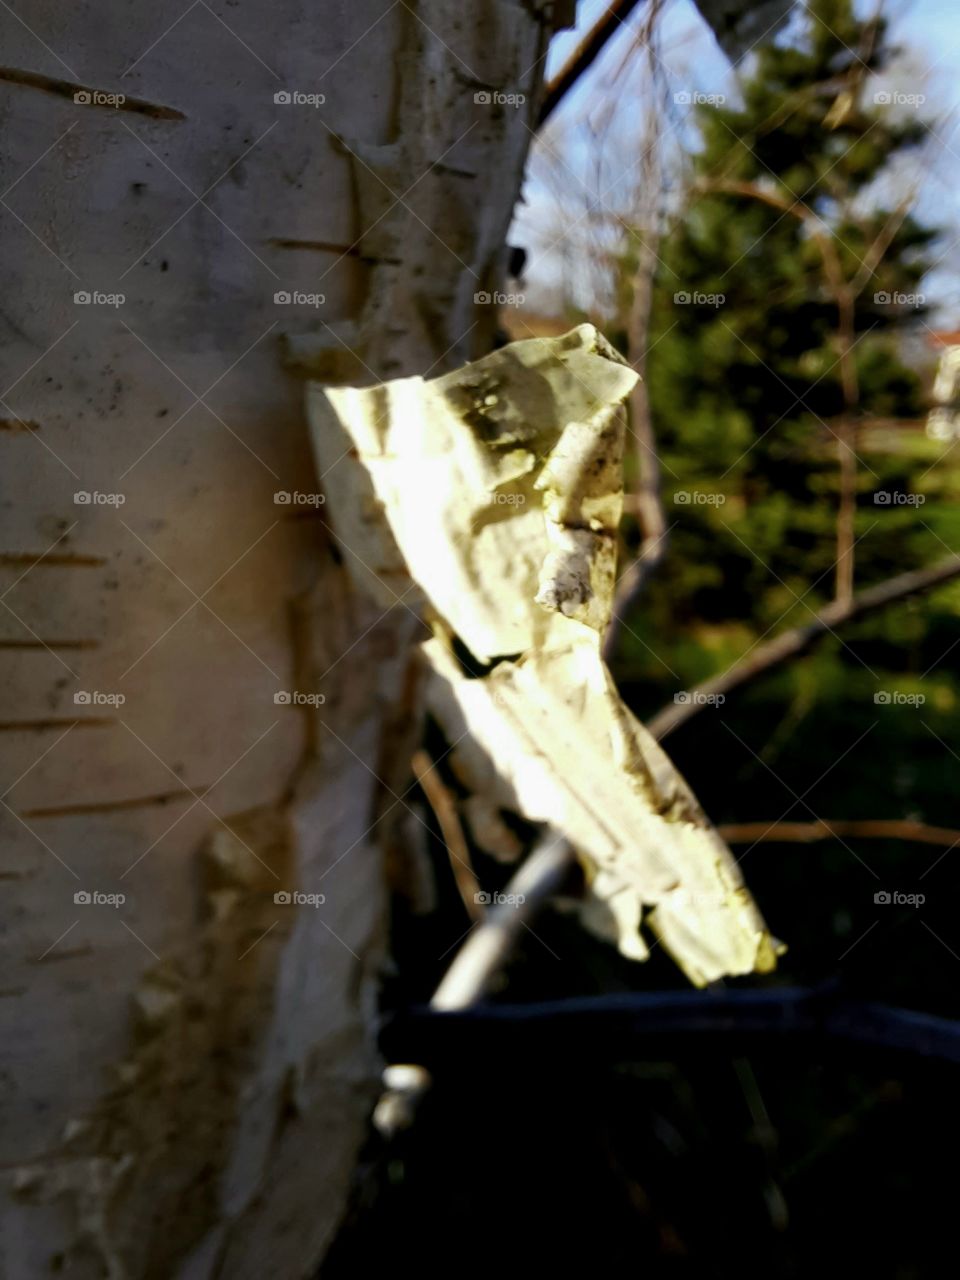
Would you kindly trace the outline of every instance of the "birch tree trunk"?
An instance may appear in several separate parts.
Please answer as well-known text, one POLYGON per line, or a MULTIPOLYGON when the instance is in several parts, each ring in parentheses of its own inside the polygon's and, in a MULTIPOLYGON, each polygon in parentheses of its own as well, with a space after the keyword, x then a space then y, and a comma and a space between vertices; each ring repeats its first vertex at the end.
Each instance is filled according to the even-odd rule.
POLYGON ((337 1228, 377 1083, 374 1014, 385 944, 386 852, 392 821, 403 813, 417 705, 408 656, 416 625, 402 600, 380 617, 349 586, 352 555, 328 528, 320 496, 338 477, 312 475, 302 408, 304 374, 355 383, 446 368, 489 350, 494 314, 473 295, 496 289, 548 31, 537 3, 250 0, 165 7, 37 1, 20 17, 3 5, 2 300, 3 633, 3 835, 2 1246, 6 1277, 296 1277, 311 1275, 337 1228))

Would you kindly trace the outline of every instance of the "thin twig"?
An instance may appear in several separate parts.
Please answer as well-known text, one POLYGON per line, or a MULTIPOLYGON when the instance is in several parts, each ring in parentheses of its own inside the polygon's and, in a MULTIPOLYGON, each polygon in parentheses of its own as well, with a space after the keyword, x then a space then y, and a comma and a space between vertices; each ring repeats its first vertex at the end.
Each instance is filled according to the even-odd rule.
POLYGON ((475 923, 483 918, 484 912, 480 895, 480 886, 472 868, 469 849, 452 795, 438 775, 428 754, 422 748, 414 753, 411 764, 415 776, 439 824, 458 891, 467 913, 475 923))
POLYGON ((751 844, 763 842, 812 842, 840 837, 885 839, 952 847, 960 842, 960 830, 931 826, 919 821, 905 819, 832 820, 820 819, 813 822, 751 822, 720 825, 717 829, 723 839, 732 844, 751 844))
MULTIPOLYGON (((660 150, 661 116, 655 110, 648 115, 646 131, 637 144, 642 147, 643 165, 635 198, 641 235, 636 226, 627 228, 636 246, 637 261, 631 281, 631 298, 626 327, 627 355, 639 378, 629 396, 628 409, 636 475, 632 506, 641 534, 641 543, 634 561, 620 577, 614 595, 611 620, 604 640, 603 651, 607 663, 614 659, 626 617, 641 596, 648 580, 666 558, 669 533, 661 495, 661 466, 657 448, 646 374, 651 310, 661 234, 661 209, 663 178, 660 150)), ((636 45, 646 56, 651 81, 656 82, 656 32, 661 10, 660 0, 653 0, 636 45)))

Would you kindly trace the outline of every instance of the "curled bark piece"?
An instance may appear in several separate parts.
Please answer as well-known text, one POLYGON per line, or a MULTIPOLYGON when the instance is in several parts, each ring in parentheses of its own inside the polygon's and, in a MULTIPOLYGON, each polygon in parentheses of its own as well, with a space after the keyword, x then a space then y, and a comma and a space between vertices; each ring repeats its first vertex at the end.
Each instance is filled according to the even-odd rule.
POLYGON ((562 337, 517 342, 436 380, 402 379, 367 389, 312 387, 308 404, 320 471, 346 459, 327 498, 340 536, 350 548, 370 589, 387 606, 415 586, 421 608, 435 633, 423 650, 433 671, 428 695, 432 710, 457 748, 457 774, 502 807, 549 825, 569 839, 585 863, 591 892, 625 955, 643 959, 649 949, 639 930, 645 919, 694 983, 774 967, 777 948, 740 877, 734 860, 668 758, 620 700, 599 651, 610 618, 615 578, 616 531, 622 505, 623 405, 638 376, 591 325, 582 325, 562 337))

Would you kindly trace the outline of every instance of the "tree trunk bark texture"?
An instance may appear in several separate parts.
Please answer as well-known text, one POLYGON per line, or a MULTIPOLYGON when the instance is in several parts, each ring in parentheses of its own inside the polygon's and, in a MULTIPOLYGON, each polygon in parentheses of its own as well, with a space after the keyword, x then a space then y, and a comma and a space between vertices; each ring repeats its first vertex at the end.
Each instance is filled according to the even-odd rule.
POLYGON ((323 1256, 342 1214, 379 1074, 373 1036, 379 974, 385 954, 386 852, 393 820, 403 813, 418 712, 409 651, 417 626, 402 600, 382 617, 350 587, 351 550, 334 537, 319 497, 338 476, 314 477, 302 408, 304 375, 356 383, 445 369, 490 349, 495 311, 473 296, 496 288, 528 141, 547 30, 538 6, 505 0, 326 3, 203 0, 170 7, 37 1, 19 16, 4 6, 0 106, 4 117, 1 452, 6 485, 0 564, 2 687, 4 946, 2 1069, 2 1255, 9 1280, 54 1275, 191 1280, 310 1276, 323 1256), (526 95, 525 105, 503 105, 497 93, 526 95))

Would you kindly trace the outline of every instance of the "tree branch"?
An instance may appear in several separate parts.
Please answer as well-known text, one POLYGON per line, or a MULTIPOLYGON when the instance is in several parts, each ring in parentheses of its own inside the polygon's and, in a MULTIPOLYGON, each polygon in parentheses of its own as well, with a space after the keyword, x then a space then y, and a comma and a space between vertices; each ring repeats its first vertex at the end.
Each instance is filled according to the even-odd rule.
POLYGON ((510 881, 504 894, 488 909, 482 922, 470 935, 458 953, 431 1000, 431 1007, 440 1010, 464 1008, 478 1001, 486 992, 490 982, 509 955, 526 923, 561 885, 573 861, 573 851, 565 839, 551 831, 535 848, 510 881))
POLYGON ((544 87, 537 123, 538 127, 542 126, 577 82, 594 62, 611 38, 615 35, 638 4, 640 0, 613 0, 558 73, 544 87))
MULTIPOLYGON (((430 1001, 430 1009, 440 1012, 462 1011, 476 1004, 486 993, 492 980, 509 956, 527 923, 562 885, 575 860, 573 848, 566 839, 549 829, 512 878, 499 900, 485 910, 482 922, 475 924, 430 1001)), ((374 1111, 373 1124, 384 1137, 389 1138, 412 1124, 417 1108, 431 1086, 431 1077, 416 1055, 405 1055, 386 1067, 383 1073, 384 1090, 374 1111)))
POLYGON ((751 844, 765 842, 811 842, 839 837, 890 839, 952 847, 960 842, 960 830, 930 826, 920 821, 904 819, 834 820, 820 819, 813 822, 758 822, 723 824, 717 828, 722 838, 732 844, 751 844))
POLYGON ((819 228, 823 221, 798 199, 790 199, 746 181, 720 180, 706 180, 697 184, 697 190, 704 193, 717 193, 738 195, 765 203, 806 223, 820 251, 826 276, 836 298, 848 291, 848 284, 844 277, 842 267, 832 236, 824 234, 819 228))
POLYGON ((649 577, 662 562, 666 554, 669 534, 660 493, 661 469, 657 452, 645 375, 646 355, 656 249, 641 241, 637 266, 633 282, 633 296, 628 323, 628 354, 640 378, 629 397, 629 424, 635 444, 634 453, 637 471, 634 510, 643 536, 637 556, 618 582, 613 603, 611 620, 604 642, 604 657, 609 663, 616 652, 623 618, 639 597, 649 577))
POLYGON ((437 773, 433 762, 425 750, 419 749, 412 755, 411 768, 439 824, 458 891, 467 914, 475 923, 483 918, 482 900, 479 896, 480 886, 474 873, 466 840, 453 797, 437 773))
POLYGON ((726 695, 804 652, 815 642, 835 627, 910 596, 928 591, 960 575, 960 555, 952 555, 928 568, 906 572, 858 593, 848 601, 833 601, 814 616, 811 622, 783 633, 766 644, 758 644, 725 672, 698 685, 687 700, 665 707, 649 721, 647 727, 656 739, 661 740, 696 716, 707 704, 703 695, 726 695))
POLYGON ((599 1064, 668 1060, 680 1055, 713 1052, 735 1056, 754 1051, 793 1052, 798 1043, 818 1053, 832 1039, 960 1063, 960 1021, 844 997, 833 986, 818 987, 627 993, 526 1004, 488 1004, 457 1011, 415 1008, 397 1015, 383 1030, 382 1041, 386 1054, 406 1060, 424 1061, 435 1071, 455 1072, 459 1082, 465 1073, 487 1072, 493 1064, 553 1078, 561 1074, 576 1082, 584 1066, 595 1072, 599 1064))
MULTIPOLYGON (((669 533, 661 495, 661 472, 646 376, 651 311, 661 235, 663 185, 660 112, 653 111, 637 144, 642 148, 641 173, 635 197, 636 214, 633 226, 623 222, 624 229, 636 244, 636 263, 631 282, 630 307, 626 318, 627 356, 640 377, 628 400, 629 428, 632 439, 636 477, 632 508, 642 537, 636 557, 616 584, 610 624, 603 642, 603 655, 608 664, 614 660, 626 616, 642 594, 649 577, 660 567, 667 553, 669 533)), ((637 43, 646 56, 651 84, 657 81, 656 25, 660 20, 661 0, 653 0, 637 43)))

